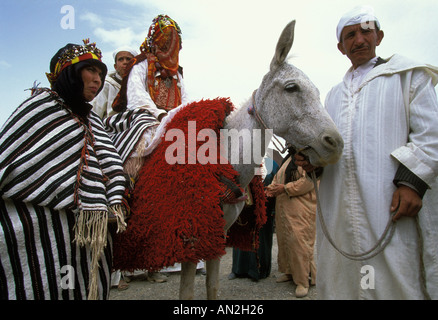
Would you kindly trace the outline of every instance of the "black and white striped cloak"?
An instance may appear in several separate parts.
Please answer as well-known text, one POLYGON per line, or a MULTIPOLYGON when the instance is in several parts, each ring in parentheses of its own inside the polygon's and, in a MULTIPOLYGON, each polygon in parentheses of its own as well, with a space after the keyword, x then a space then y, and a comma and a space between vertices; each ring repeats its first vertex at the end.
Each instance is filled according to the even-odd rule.
POLYGON ((112 253, 112 240, 107 232, 108 210, 118 215, 122 210, 126 182, 121 160, 106 132, 99 117, 92 110, 87 125, 64 106, 61 99, 51 90, 41 90, 20 105, 4 125, 0 134, 0 299, 66 299, 107 298, 109 293, 112 253))

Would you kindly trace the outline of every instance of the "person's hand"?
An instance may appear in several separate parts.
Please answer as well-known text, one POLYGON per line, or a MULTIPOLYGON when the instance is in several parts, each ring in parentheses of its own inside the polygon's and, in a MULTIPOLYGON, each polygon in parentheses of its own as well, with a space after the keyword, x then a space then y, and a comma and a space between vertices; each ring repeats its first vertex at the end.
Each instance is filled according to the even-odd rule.
POLYGON ((281 194, 285 192, 284 188, 284 184, 272 184, 267 187, 265 192, 268 197, 276 197, 281 194))
POLYGON ((422 207, 422 199, 416 191, 409 187, 404 185, 400 185, 394 193, 392 199, 390 211, 393 212, 398 212, 393 216, 393 221, 397 221, 399 219, 404 216, 411 217, 415 217, 418 213, 422 207))
POLYGON ((314 166, 310 164, 309 160, 303 155, 301 154, 296 154, 294 155, 295 163, 296 165, 301 167, 308 173, 309 173, 315 170, 317 167, 314 166))

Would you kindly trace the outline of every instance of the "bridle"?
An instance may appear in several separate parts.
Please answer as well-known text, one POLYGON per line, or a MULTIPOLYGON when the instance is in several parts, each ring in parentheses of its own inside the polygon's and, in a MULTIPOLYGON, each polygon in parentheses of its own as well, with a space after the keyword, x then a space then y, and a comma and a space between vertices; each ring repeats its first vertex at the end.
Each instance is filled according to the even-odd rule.
MULTIPOLYGON (((252 96, 252 101, 251 105, 249 105, 247 110, 249 114, 254 116, 256 120, 264 129, 268 129, 268 128, 261 117, 257 110, 255 99, 255 96, 257 92, 257 88, 253 93, 252 96)), ((282 154, 287 151, 288 147, 288 145, 283 145, 283 144, 278 138, 274 133, 272 141, 277 150, 282 154), (280 146, 280 147, 276 144, 277 142, 280 146)), ((302 148, 297 150, 296 153, 301 153, 301 152, 311 148, 308 144, 302 148)))
MULTIPOLYGON (((252 103, 249 105, 247 110, 250 115, 254 116, 256 120, 260 125, 260 126, 266 130, 269 129, 261 117, 257 110, 255 98, 257 91, 257 89, 253 91, 252 98, 252 103)), ((281 142, 276 135, 273 134, 273 139, 272 141, 277 150, 281 152, 279 153, 284 153, 289 148, 281 142), (276 145, 277 142, 280 146, 280 147, 276 145)))

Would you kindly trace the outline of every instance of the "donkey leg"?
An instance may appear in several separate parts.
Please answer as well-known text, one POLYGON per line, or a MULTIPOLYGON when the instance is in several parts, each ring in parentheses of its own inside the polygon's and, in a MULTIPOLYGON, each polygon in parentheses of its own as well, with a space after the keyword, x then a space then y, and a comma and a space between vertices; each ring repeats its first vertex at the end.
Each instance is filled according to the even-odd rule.
POLYGON ((182 300, 193 300, 194 298, 194 287, 196 271, 196 264, 195 264, 191 262, 184 262, 182 263, 181 264, 181 275, 180 282, 179 299, 182 300))
POLYGON ((215 259, 217 260, 212 260, 206 261, 207 273, 206 281, 207 295, 207 299, 210 300, 216 300, 219 287, 219 277, 220 259, 215 259))

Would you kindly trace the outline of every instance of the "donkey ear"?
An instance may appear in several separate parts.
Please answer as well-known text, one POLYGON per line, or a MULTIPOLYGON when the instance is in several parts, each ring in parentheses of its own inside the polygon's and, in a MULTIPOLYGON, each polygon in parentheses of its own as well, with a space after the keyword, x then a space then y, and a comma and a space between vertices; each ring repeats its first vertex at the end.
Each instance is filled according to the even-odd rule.
POLYGON ((275 54, 270 66, 271 71, 275 69, 285 61, 293 44, 294 37, 295 19, 286 26, 282 32, 277 44, 275 54))

